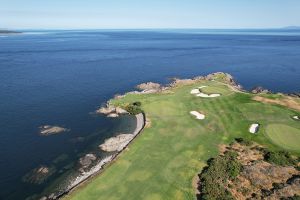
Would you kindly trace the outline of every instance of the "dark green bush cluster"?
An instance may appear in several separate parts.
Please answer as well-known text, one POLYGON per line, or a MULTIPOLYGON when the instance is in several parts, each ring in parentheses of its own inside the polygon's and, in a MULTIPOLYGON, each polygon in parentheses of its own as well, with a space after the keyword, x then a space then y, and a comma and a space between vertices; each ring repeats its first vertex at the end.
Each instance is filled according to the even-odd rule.
POLYGON ((235 140, 242 145, 249 146, 250 146, 254 143, 252 141, 242 138, 236 138, 235 140))
POLYGON ((272 151, 267 151, 265 154, 264 159, 268 162, 279 165, 283 166, 290 165, 296 165, 297 163, 297 159, 294 158, 289 152, 283 151, 276 151, 278 152, 272 151))
POLYGON ((219 156, 213 159, 208 162, 208 166, 203 172, 200 176, 201 183, 200 186, 201 195, 198 199, 222 199, 226 200, 233 199, 232 195, 224 186, 229 178, 231 181, 239 175, 241 169, 241 165, 237 159, 237 153, 230 151, 226 152, 224 156, 219 156))
POLYGON ((125 110, 131 114, 134 115, 138 114, 143 112, 141 108, 140 109, 141 103, 142 102, 134 102, 125 106, 125 110))

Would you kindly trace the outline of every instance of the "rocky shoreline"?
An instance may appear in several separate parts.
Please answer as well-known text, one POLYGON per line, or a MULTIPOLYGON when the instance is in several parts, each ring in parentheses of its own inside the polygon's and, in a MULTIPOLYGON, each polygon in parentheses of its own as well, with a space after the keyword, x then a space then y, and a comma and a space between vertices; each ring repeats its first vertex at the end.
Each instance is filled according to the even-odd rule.
POLYGON ((113 141, 107 144, 104 143, 106 148, 110 150, 114 149, 113 154, 105 157, 97 162, 94 166, 87 170, 92 163, 97 160, 96 155, 89 153, 79 159, 79 162, 82 167, 78 170, 81 172, 79 176, 75 177, 66 188, 65 190, 57 193, 53 193, 48 196, 44 196, 39 200, 50 200, 59 199, 66 195, 74 189, 86 181, 90 178, 102 172, 105 166, 110 163, 117 159, 117 158, 127 147, 141 132, 145 126, 146 121, 143 113, 135 115, 137 121, 135 131, 131 134, 125 134, 127 135, 131 135, 130 139, 118 143, 118 139, 114 139, 117 137, 110 138, 106 140, 113 141))
MULTIPOLYGON (((146 118, 144 113, 140 113, 135 115, 137 119, 137 123, 135 131, 131 134, 120 134, 114 137, 107 139, 104 143, 98 146, 104 151, 109 152, 113 152, 113 154, 104 158, 100 160, 94 159, 93 155, 87 155, 79 160, 83 163, 90 163, 96 160, 97 164, 95 165, 87 171, 83 170, 80 176, 76 177, 67 188, 66 190, 60 193, 55 195, 51 194, 50 196, 41 198, 41 200, 54 199, 58 199, 62 197, 84 182, 91 177, 95 176, 96 174, 101 173, 105 165, 110 163, 115 160, 122 151, 127 148, 127 147, 143 129, 145 126, 150 126, 150 121, 146 118)), ((218 81, 228 85, 236 91, 242 92, 246 92, 241 85, 237 84, 233 77, 229 74, 221 72, 217 72, 204 76, 198 76, 191 79, 183 79, 173 78, 171 83, 167 85, 163 85, 156 83, 151 82, 143 83, 137 86, 138 91, 133 91, 126 93, 122 95, 115 95, 114 99, 119 99, 124 97, 128 94, 144 94, 163 93, 167 93, 172 92, 171 89, 178 87, 182 85, 188 85, 203 81, 204 80, 214 81, 218 81)), ((128 111, 125 107, 114 106, 109 100, 104 106, 95 111, 96 114, 102 114, 108 117, 118 117, 125 114, 133 114, 128 111)), ((266 90, 261 87, 257 87, 251 92, 255 94, 266 93, 271 93, 270 91, 266 90)))

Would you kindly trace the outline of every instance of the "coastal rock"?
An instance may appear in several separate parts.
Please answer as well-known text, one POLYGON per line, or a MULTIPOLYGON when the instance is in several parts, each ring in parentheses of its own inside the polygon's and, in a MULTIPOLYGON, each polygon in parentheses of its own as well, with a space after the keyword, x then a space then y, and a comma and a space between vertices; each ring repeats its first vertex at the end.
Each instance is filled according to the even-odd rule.
POLYGON ((119 117, 119 115, 124 114, 128 114, 128 112, 124 109, 120 107, 115 107, 111 105, 107 105, 106 107, 102 107, 95 112, 98 113, 99 113, 107 115, 107 117, 116 118, 114 117, 119 117))
POLYGON ((124 109, 120 107, 117 107, 116 109, 116 113, 119 114, 128 114, 128 112, 124 109))
POLYGON ((186 79, 172 78, 171 81, 172 79, 172 83, 170 85, 171 87, 175 87, 180 85, 184 85, 191 84, 195 83, 195 80, 193 79, 186 79))
POLYGON ((44 136, 46 136, 60 133, 65 132, 70 130, 63 127, 55 126, 48 125, 44 125, 39 127, 40 131, 40 134, 44 136))
MULTIPOLYGON (((97 158, 95 154, 86 154, 86 155, 80 158, 79 160, 80 166, 81 164, 81 169, 86 169, 86 168, 90 167, 90 166, 97 158)), ((83 170, 79 170, 81 171, 83 170)))
POLYGON ((115 118, 120 116, 116 113, 111 113, 107 115, 107 117, 111 118, 115 118))
POLYGON ((121 134, 115 137, 110 138, 106 140, 105 139, 105 143, 98 146, 102 149, 102 150, 108 152, 121 151, 134 137, 134 135, 132 134, 121 134))
POLYGON ((116 108, 112 106, 106 106, 104 107, 99 108, 101 109, 96 110, 96 113, 101 114, 105 114, 105 115, 115 112, 116 108))
POLYGON ((161 89, 161 85, 157 83, 149 82, 145 83, 143 83, 139 85, 135 86, 140 90, 146 91, 148 90, 152 90, 159 91, 161 89))
POLYGON ((270 91, 269 90, 262 87, 260 86, 258 86, 254 88, 251 90, 251 93, 256 94, 268 94, 272 92, 270 91))
POLYGON ((28 173, 22 178, 23 182, 27 182, 35 184, 42 184, 48 177, 52 175, 55 171, 54 167, 48 168, 50 167, 45 166, 41 166, 39 167, 34 169, 28 173))
POLYGON ((293 97, 300 98, 300 92, 296 92, 288 94, 289 96, 293 97))

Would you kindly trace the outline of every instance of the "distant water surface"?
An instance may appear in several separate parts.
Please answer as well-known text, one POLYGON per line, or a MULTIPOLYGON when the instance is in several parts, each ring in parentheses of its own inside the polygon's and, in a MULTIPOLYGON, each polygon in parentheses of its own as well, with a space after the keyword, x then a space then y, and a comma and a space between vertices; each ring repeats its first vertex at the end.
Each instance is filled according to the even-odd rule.
POLYGON ((0 171, 0 199, 23 199, 34 194, 38 194, 63 174, 71 170, 67 166, 75 167, 79 157, 91 151, 99 151, 97 146, 107 138, 119 132, 130 132, 134 127, 134 118, 128 117, 117 119, 111 119, 91 114, 98 107, 116 94, 132 90, 139 83, 149 81, 167 83, 169 77, 179 77, 184 78, 207 74, 213 72, 222 71, 230 73, 247 89, 260 85, 277 92, 293 92, 300 91, 300 31, 292 30, 137 30, 122 30, 34 31, 30 30, 20 35, 0 37, 0 171), (56 167, 56 172, 46 184, 38 185, 22 182, 22 178, 26 173, 41 165, 52 166, 56 167), (71 129, 71 131, 57 135, 43 137, 38 134, 38 127, 45 124, 58 125, 71 129), (67 158, 61 163, 57 162, 58 158, 67 158))

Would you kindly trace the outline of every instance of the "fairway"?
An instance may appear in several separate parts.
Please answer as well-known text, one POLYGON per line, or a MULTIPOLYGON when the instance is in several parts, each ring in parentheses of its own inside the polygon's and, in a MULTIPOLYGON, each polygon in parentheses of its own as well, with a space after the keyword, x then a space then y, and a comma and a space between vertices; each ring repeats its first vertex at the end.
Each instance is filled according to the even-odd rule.
POLYGON ((280 123, 281 128, 290 130, 288 135, 279 135, 275 138, 290 138, 288 144, 295 149, 299 140, 300 124, 289 117, 294 114, 294 111, 273 105, 268 105, 252 100, 253 95, 234 91, 222 83, 204 80, 190 85, 182 85, 172 88, 169 92, 152 94, 127 94, 124 98, 111 100, 111 104, 119 106, 138 101, 142 103, 142 108, 151 123, 150 127, 144 129, 142 133, 122 153, 118 159, 108 166, 102 173, 88 181, 65 198, 77 200, 87 199, 92 200, 144 199, 149 200, 168 200, 195 199, 196 188, 195 179, 206 164, 208 159, 219 154, 219 144, 228 144, 238 137, 249 139, 276 150, 282 150, 280 146, 274 145, 264 133, 265 129, 261 129, 256 135, 248 132, 249 126, 254 122, 260 123, 263 127, 269 124, 268 135, 277 134, 277 127, 271 124, 280 123), (208 86, 204 92, 221 93, 221 97, 213 98, 200 98, 190 94, 191 90, 202 85, 208 86), (199 121, 189 113, 193 110, 205 114, 205 119, 199 121), (294 128, 287 126, 292 124, 294 128))
POLYGON ((295 129, 297 128, 292 127, 282 124, 271 124, 267 126, 267 128, 266 133, 271 140, 276 144, 284 148, 291 150, 299 151, 300 149, 300 129, 295 129))

